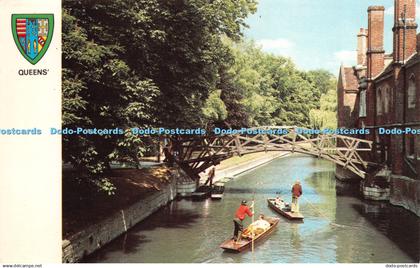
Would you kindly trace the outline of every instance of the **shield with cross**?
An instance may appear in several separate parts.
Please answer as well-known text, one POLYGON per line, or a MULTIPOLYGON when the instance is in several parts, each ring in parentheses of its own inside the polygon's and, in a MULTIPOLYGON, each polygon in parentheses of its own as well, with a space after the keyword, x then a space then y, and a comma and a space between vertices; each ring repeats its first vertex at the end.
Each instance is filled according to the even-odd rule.
POLYGON ((12 14, 12 31, 15 42, 20 52, 27 61, 34 65, 44 56, 50 44, 53 35, 54 23, 54 18, 53 14, 12 14))

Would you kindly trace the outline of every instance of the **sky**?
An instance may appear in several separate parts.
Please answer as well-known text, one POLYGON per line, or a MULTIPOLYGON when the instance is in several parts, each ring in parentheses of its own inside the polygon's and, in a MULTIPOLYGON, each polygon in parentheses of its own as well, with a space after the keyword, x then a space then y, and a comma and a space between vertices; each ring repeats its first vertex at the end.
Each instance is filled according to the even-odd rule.
MULTIPOLYGON (((372 5, 383 5, 385 9, 385 47, 386 53, 392 53, 393 0, 259 0, 258 11, 247 19, 248 29, 244 29, 245 37, 252 39, 265 51, 279 55, 290 57, 300 69, 306 70, 317 69, 325 69, 337 76, 340 64, 351 66, 356 64, 357 34, 361 27, 367 28, 367 8, 372 5)), ((417 0, 417 22, 420 23, 420 0, 417 0)))

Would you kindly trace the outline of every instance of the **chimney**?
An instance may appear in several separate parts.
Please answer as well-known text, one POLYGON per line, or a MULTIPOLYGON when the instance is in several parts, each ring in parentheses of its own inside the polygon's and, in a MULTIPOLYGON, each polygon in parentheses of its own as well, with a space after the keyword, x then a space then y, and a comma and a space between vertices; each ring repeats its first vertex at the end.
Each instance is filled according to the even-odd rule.
POLYGON ((393 53, 395 62, 402 63, 415 53, 417 48, 417 35, 416 31, 417 27, 416 18, 416 0, 395 0, 394 7, 394 25, 393 29, 394 35, 393 42, 393 53))
POLYGON ((368 37, 367 60, 367 76, 369 80, 379 74, 384 68, 384 53, 385 55, 384 46, 384 12, 385 8, 382 6, 370 6, 368 9, 368 37))
POLYGON ((364 28, 360 28, 360 30, 357 36, 358 41, 357 58, 357 65, 360 66, 366 66, 366 62, 367 44, 367 32, 364 28))
POLYGON ((420 53, 420 32, 417 36, 417 52, 420 53))

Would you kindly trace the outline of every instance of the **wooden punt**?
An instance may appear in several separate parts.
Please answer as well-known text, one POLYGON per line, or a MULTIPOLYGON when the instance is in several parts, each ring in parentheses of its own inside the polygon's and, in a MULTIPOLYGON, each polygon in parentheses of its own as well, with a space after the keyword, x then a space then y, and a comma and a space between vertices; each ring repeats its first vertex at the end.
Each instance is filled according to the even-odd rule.
POLYGON ((211 196, 211 187, 209 186, 200 186, 196 191, 191 194, 191 197, 193 201, 198 201, 206 199, 211 196))
POLYGON ((224 190, 224 185, 218 184, 214 184, 212 190, 211 195, 211 199, 219 200, 223 198, 224 190))
POLYGON ((281 215, 285 217, 290 220, 302 221, 304 218, 304 216, 299 212, 292 212, 291 213, 290 208, 282 199, 278 205, 275 201, 275 199, 267 199, 268 205, 269 207, 281 215))
MULTIPOLYGON (((252 247, 252 239, 243 238, 238 241, 236 241, 232 239, 227 240, 220 245, 221 248, 227 251, 235 252, 238 253, 243 251, 252 247)), ((270 224, 270 228, 268 229, 264 232, 254 238, 254 246, 257 242, 261 242, 273 232, 279 221, 279 218, 273 217, 266 217, 265 220, 267 220, 270 224)))

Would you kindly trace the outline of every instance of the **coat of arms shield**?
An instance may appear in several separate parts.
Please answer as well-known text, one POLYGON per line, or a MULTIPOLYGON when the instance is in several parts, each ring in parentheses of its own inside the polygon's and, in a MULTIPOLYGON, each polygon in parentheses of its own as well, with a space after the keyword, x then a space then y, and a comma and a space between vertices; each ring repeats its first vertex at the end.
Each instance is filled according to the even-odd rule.
POLYGON ((12 14, 12 31, 15 42, 20 52, 24 57, 27 60, 34 65, 42 58, 48 49, 52 38, 54 25, 54 18, 53 14, 12 14))

